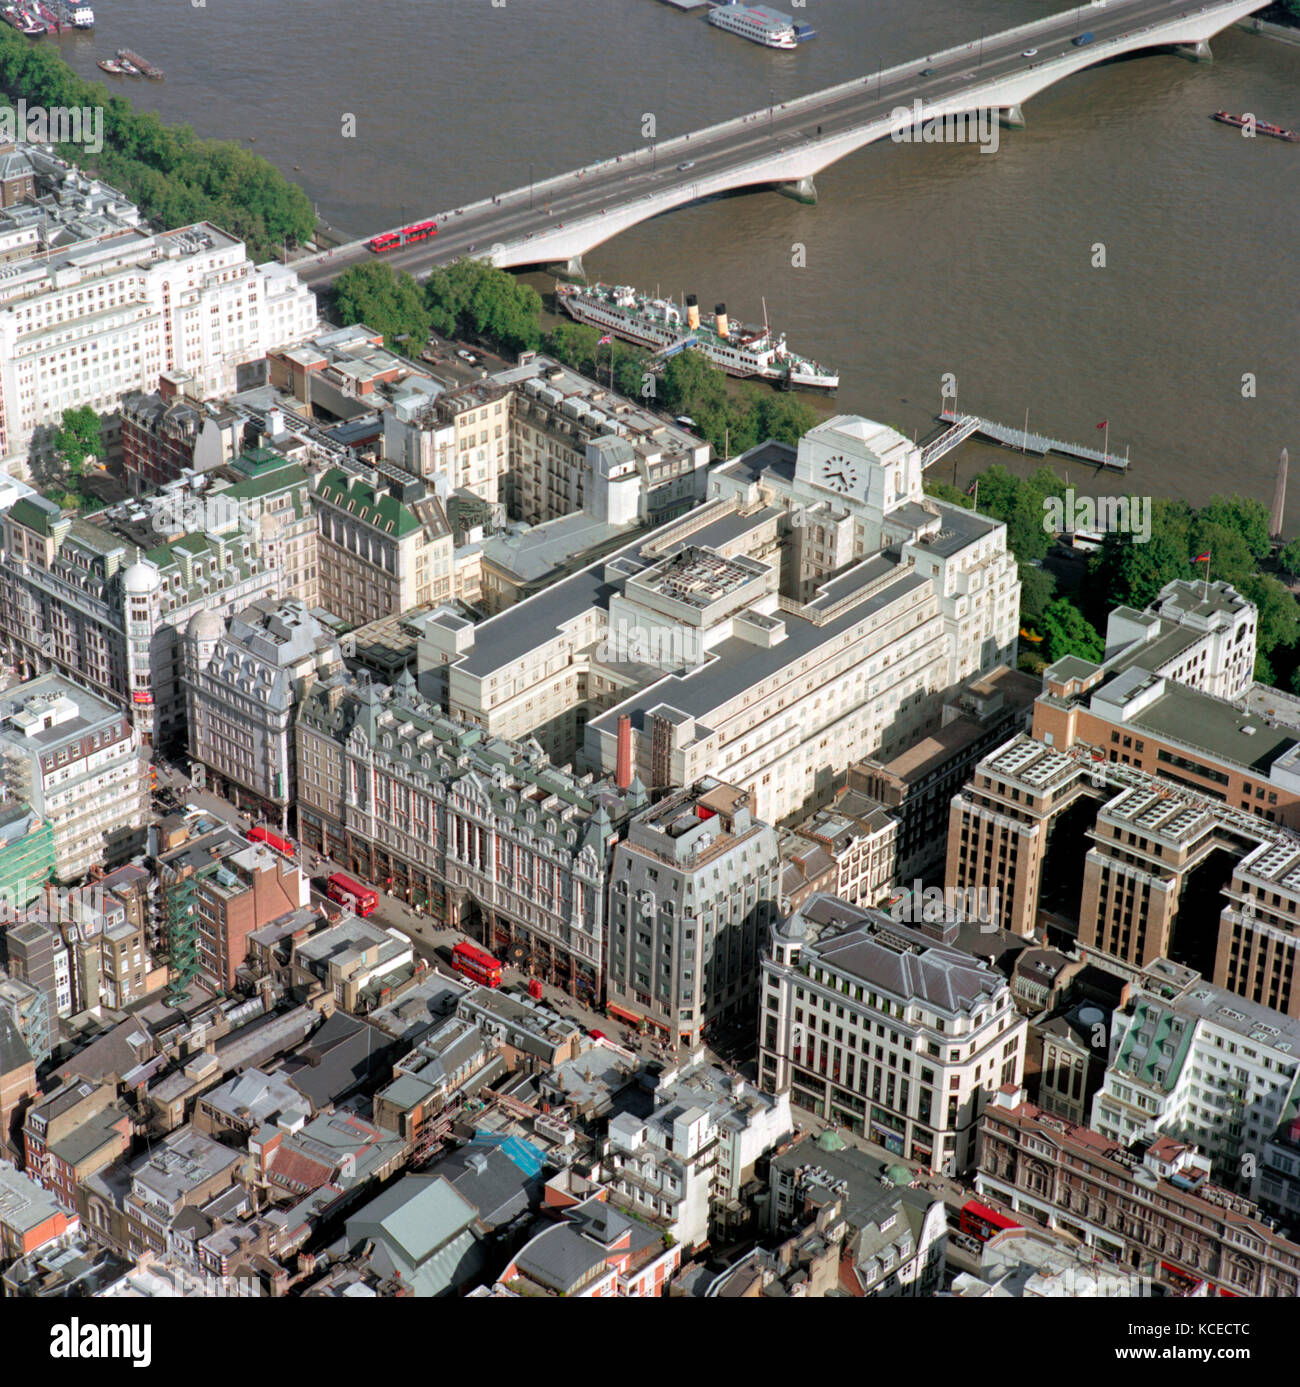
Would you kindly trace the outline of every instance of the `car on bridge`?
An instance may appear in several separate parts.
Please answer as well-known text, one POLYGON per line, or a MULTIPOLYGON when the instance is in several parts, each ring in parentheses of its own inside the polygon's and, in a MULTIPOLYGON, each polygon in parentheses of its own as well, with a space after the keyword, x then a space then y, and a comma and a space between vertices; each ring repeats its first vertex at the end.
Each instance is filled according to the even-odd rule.
POLYGON ((1022 56, 1027 57, 1032 57, 1037 55, 1038 51, 1036 48, 1030 48, 1022 51, 1022 56))
POLYGON ((930 77, 936 75, 936 69, 929 67, 920 71, 919 76, 924 77, 930 77))
POLYGON ((695 161, 691 160, 687 160, 677 165, 677 171, 685 171, 689 170, 695 166, 695 161))

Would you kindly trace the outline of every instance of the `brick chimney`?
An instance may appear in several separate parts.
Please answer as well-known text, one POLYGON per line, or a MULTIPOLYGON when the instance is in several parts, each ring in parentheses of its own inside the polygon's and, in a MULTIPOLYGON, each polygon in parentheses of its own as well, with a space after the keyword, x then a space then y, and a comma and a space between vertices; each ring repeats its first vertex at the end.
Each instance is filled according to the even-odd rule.
POLYGON ((623 714, 618 719, 615 782, 618 789, 625 790, 630 786, 632 774, 631 724, 629 715, 623 714))

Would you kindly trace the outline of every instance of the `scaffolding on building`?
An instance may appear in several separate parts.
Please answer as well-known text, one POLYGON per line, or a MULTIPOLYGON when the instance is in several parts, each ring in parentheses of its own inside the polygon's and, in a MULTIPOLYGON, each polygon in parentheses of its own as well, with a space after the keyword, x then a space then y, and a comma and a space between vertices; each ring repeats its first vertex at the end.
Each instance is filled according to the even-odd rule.
POLYGON ((197 877, 189 875, 168 887, 165 894, 165 917, 171 977, 166 998, 168 1005, 180 1005, 189 999, 189 986, 199 976, 195 896, 197 877))

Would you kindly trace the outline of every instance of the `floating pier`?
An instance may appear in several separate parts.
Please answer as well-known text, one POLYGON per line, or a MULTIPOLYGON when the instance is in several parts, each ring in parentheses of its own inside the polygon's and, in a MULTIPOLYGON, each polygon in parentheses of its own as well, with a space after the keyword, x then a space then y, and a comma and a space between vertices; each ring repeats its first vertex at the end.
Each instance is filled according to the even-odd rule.
POLYGON ((994 422, 977 416, 944 409, 938 417, 951 427, 922 450, 922 466, 928 467, 960 443, 975 434, 1015 450, 1040 456, 1052 453, 1088 462, 1124 473, 1130 464, 1127 456, 1087 447, 1023 429, 994 422))
POLYGON ((160 81, 164 76, 163 71, 148 62, 131 50, 120 48, 117 52, 117 57, 128 62, 138 69, 144 76, 160 81))

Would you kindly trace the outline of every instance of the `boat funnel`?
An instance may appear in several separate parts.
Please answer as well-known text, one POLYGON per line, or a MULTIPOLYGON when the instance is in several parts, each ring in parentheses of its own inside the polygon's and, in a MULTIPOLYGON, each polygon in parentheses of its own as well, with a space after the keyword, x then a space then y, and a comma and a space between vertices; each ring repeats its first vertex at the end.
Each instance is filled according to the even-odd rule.
POLYGON ((715 324, 717 332, 720 338, 726 339, 729 334, 729 325, 725 303, 718 303, 715 307, 715 324))
POLYGON ((687 322, 688 326, 692 331, 698 329, 700 324, 700 317, 697 297, 693 294, 686 297, 687 322))

